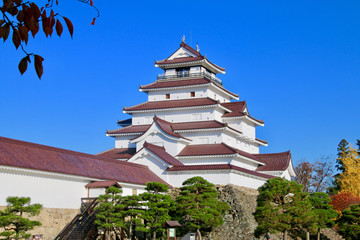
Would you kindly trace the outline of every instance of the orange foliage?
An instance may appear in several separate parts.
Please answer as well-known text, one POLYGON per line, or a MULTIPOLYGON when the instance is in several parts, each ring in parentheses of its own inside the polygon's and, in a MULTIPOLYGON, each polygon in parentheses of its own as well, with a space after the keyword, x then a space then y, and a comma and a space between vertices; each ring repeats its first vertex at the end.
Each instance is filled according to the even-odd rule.
POLYGON ((332 196, 331 197, 331 204, 335 210, 339 211, 343 211, 345 209, 349 208, 350 206, 351 205, 360 203, 360 198, 355 196, 351 193, 347 192, 341 192, 336 195, 332 196))

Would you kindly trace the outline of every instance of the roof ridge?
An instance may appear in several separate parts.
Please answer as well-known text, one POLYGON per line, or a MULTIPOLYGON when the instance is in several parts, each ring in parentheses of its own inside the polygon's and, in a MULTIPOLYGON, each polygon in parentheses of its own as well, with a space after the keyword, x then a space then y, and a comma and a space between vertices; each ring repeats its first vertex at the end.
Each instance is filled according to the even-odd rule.
POLYGON ((98 153, 93 154, 96 155, 97 155, 105 153, 113 150, 116 149, 115 146, 114 148, 108 149, 98 153))
POLYGON ((253 155, 262 156, 271 155, 275 155, 286 154, 291 153, 290 150, 286 151, 277 153, 265 153, 259 154, 261 153, 257 154, 253 154, 253 155))
POLYGON ((145 104, 149 102, 150 101, 147 101, 142 103, 129 107, 123 107, 123 110, 127 111, 126 110, 126 109, 140 106, 145 104))

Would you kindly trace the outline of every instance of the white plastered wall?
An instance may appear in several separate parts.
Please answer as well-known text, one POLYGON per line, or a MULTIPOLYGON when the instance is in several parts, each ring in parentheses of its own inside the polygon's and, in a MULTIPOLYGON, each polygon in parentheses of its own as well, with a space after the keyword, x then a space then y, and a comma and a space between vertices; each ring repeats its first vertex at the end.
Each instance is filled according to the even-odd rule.
POLYGON ((162 101, 169 100, 167 101, 183 99, 204 98, 207 97, 206 87, 200 87, 198 88, 189 88, 173 89, 169 90, 151 91, 148 92, 148 101, 162 101), (191 97, 190 93, 192 92, 196 93, 195 94, 195 97, 191 97), (166 94, 170 94, 170 99, 166 99, 166 94))
POLYGON ((117 136, 115 139, 115 148, 136 148, 136 144, 134 143, 130 143, 129 140, 139 135, 133 135, 121 136, 117 136))
POLYGON ((155 111, 140 113, 132 113, 132 124, 137 125, 152 124, 154 115, 160 118, 169 122, 180 122, 199 121, 203 121, 214 120, 214 107, 209 107, 207 108, 199 108, 191 109, 177 110, 165 111, 167 110, 161 111, 155 111))
POLYGON ((261 186, 265 183, 267 179, 262 179, 245 176, 240 173, 236 172, 237 171, 232 171, 230 174, 230 183, 235 185, 242 186, 250 188, 256 189, 261 186))
POLYGON ((190 171, 172 172, 168 172, 168 183, 175 187, 181 187, 183 182, 186 180, 195 176, 200 176, 207 180, 208 181, 214 184, 218 184, 225 185, 229 183, 230 183, 230 176, 228 171, 224 171, 218 170, 216 171, 190 171))
MULTIPOLYGON (((81 198, 88 198, 88 191, 84 186, 92 181, 101 181, 101 179, 93 179, 84 177, 33 170, 18 168, 4 166, 0 166, 0 206, 5 206, 7 197, 11 196, 26 197, 30 197, 32 203, 39 203, 43 205, 43 207, 50 208, 79 209, 81 204, 81 198)), ((138 189, 138 193, 144 192, 145 186, 135 184, 119 183, 123 188, 123 195, 132 195, 132 189, 138 189)), ((90 197, 96 197, 104 192, 104 189, 93 189, 93 192, 90 191, 90 197)))

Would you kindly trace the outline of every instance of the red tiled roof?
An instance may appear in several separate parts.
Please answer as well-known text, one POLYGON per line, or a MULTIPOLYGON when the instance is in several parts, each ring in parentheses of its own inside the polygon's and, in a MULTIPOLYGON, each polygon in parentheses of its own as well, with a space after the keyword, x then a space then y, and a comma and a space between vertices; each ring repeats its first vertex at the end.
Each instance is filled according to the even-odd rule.
POLYGON ((230 110, 231 110, 231 112, 223 114, 222 118, 223 117, 226 117, 241 116, 245 115, 244 111, 246 107, 246 101, 239 101, 235 102, 231 102, 221 103, 222 106, 230 110))
POLYGON ((182 136, 174 132, 171 126, 171 123, 161 119, 156 116, 155 115, 153 119, 157 124, 163 131, 171 136, 183 138, 182 136))
POLYGON ((192 145, 188 145, 185 147, 183 149, 177 156, 192 156, 213 155, 227 155, 236 154, 236 153, 240 155, 257 161, 258 160, 255 156, 251 154, 229 146, 224 143, 220 143, 222 144, 208 144, 192 145))
POLYGON ((177 87, 186 86, 197 85, 206 84, 211 82, 212 81, 204 78, 201 79, 190 79, 184 80, 166 81, 157 81, 153 83, 146 85, 140 86, 140 89, 147 89, 166 88, 177 87))
POLYGON ((103 152, 95 154, 96 155, 102 157, 114 159, 128 159, 132 157, 136 152, 136 148, 113 148, 103 152))
POLYGON ((146 89, 144 90, 151 89, 167 88, 176 87, 189 86, 207 84, 212 83, 216 86, 233 96, 238 98, 238 94, 233 93, 226 89, 221 85, 215 82, 210 80, 210 79, 203 78, 201 79, 187 79, 170 81, 157 81, 153 83, 147 84, 149 85, 140 86, 140 89, 146 89))
POLYGON ((226 124, 213 120, 211 121, 203 121, 191 122, 187 122, 171 123, 172 128, 174 131, 181 130, 203 129, 216 128, 221 128, 226 126, 226 124))
POLYGON ((236 166, 229 164, 215 164, 213 165, 188 165, 173 167, 167 169, 167 171, 180 171, 205 170, 213 170, 230 169, 238 171, 252 175, 261 177, 269 179, 272 178, 274 178, 274 176, 269 175, 261 173, 247 169, 236 166))
POLYGON ((269 144, 268 143, 266 140, 262 140, 257 138, 254 140, 256 140, 265 144, 269 144))
POLYGON ((201 52, 199 52, 188 45, 184 42, 181 42, 180 47, 183 47, 197 56, 203 56, 199 53, 201 52))
POLYGON ((167 64, 181 63, 186 62, 191 62, 205 59, 202 57, 178 57, 180 58, 175 58, 170 60, 164 59, 166 60, 156 61, 156 64, 162 65, 167 64))
POLYGON ((216 101, 210 98, 196 98, 192 99, 171 100, 163 101, 158 101, 146 102, 135 106, 129 107, 124 107, 124 111, 131 111, 150 110, 159 109, 176 108, 189 107, 202 106, 213 105, 218 104, 218 101, 216 101))
POLYGON ((164 147, 162 147, 152 144, 145 142, 144 144, 144 148, 148 149, 151 152, 157 156, 161 159, 170 164, 174 166, 183 166, 183 163, 176 159, 168 153, 166 151, 164 147))
POLYGON ((232 117, 247 116, 255 121, 261 123, 261 124, 265 123, 261 120, 256 119, 250 116, 248 112, 244 112, 247 106, 246 101, 236 101, 238 102, 233 102, 221 103, 222 106, 230 110, 231 110, 231 112, 223 114, 222 117, 232 117))
POLYGON ((289 165, 291 159, 291 155, 290 151, 286 151, 288 152, 277 153, 263 154, 254 154, 254 155, 259 161, 264 163, 266 165, 260 166, 255 170, 258 171, 283 171, 287 169, 289 165))
MULTIPOLYGON (((178 138, 182 138, 188 140, 190 140, 184 137, 179 134, 176 133, 172 130, 171 123, 166 121, 159 118, 155 115, 153 119, 153 124, 156 123, 162 131, 163 131, 167 134, 174 137, 178 138)), ((142 134, 131 139, 132 140, 139 138, 145 134, 145 133, 146 132, 142 133, 142 134)))
POLYGON ((123 188, 115 181, 94 181, 96 182, 92 182, 84 186, 87 188, 106 188, 111 186, 115 186, 114 185, 120 188, 123 188))
MULTIPOLYGON (((226 124, 217 121, 211 120, 213 121, 207 121, 187 122, 173 123, 169 123, 173 131, 185 130, 200 129, 221 128, 226 126, 226 124)), ((107 130, 108 135, 109 134, 113 134, 134 133, 142 133, 146 132, 151 125, 132 125, 130 126, 114 130, 107 130)), ((238 130, 232 129, 236 131, 238 130)))
MULTIPOLYGON (((183 41, 180 45, 180 47, 183 47, 189 51, 196 55, 196 57, 187 57, 175 58, 171 60, 166 60, 168 59, 157 61, 155 61, 155 63, 160 65, 167 64, 180 63, 185 62, 189 62, 206 59, 209 63, 210 64, 219 69, 223 71, 225 71, 225 69, 217 65, 210 62, 206 57, 207 56, 203 56, 197 51, 185 43, 183 41)), ((177 51, 176 49, 175 53, 177 51)), ((171 57, 173 55, 172 53, 171 57)))
POLYGON ((112 130, 107 130, 106 134, 115 134, 136 133, 141 133, 146 131, 150 126, 151 125, 131 125, 123 128, 112 130))
POLYGON ((166 183, 154 173, 150 171, 148 167, 137 164, 104 158, 94 155, 77 152, 48 146, 12 139, 0 137, 0 165, 51 172, 87 177, 92 178, 117 181, 144 185, 148 182, 152 182, 156 181, 166 183))

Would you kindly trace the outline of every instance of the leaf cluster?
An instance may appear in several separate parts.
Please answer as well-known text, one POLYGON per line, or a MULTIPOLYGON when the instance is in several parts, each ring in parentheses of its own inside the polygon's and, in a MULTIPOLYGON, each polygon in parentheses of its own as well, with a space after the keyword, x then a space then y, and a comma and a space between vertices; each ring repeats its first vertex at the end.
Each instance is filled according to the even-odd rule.
POLYGON ((360 206, 359 204, 357 205, 351 205, 349 209, 347 209, 342 212, 342 216, 337 220, 338 225, 340 234, 342 234, 346 239, 351 240, 355 240, 360 239, 360 206))
POLYGON ((180 221, 180 222, 187 231, 201 230, 202 231, 210 231, 212 228, 223 224, 223 220, 222 216, 229 208, 228 204, 224 202, 220 202, 218 199, 218 193, 214 187, 214 185, 201 177, 194 177, 184 181, 184 182, 179 195, 176 199, 176 211, 177 217, 180 221))
POLYGON ((254 216, 258 224, 255 234, 258 237, 269 232, 271 233, 288 231, 293 235, 297 235, 305 229, 315 232, 316 228, 316 217, 315 213, 311 211, 312 209, 311 203, 308 198, 308 194, 303 192, 300 184, 280 178, 269 179, 269 181, 259 188, 259 195, 257 199, 257 207, 254 216))
POLYGON ((30 237, 28 231, 33 229, 35 226, 39 226, 42 224, 38 221, 33 221, 23 216, 25 214, 28 216, 34 216, 39 214, 42 207, 42 204, 30 204, 30 198, 26 197, 8 197, 7 199, 8 205, 4 211, 0 211, 0 227, 4 229, 0 234, 0 239, 8 239, 6 240, 15 239, 25 239, 30 237))
MULTIPOLYGON (((40 79, 43 73, 43 63, 44 59, 40 56, 35 54, 26 52, 23 44, 27 45, 30 33, 34 39, 41 28, 46 37, 52 36, 54 29, 59 37, 63 34, 63 26, 59 18, 59 14, 54 12, 53 7, 53 0, 47 0, 46 4, 40 8, 35 2, 19 0, 3 0, 3 4, 0 8, 2 15, 2 19, 0 19, 0 39, 2 38, 4 43, 12 32, 12 42, 17 50, 20 46, 26 55, 20 62, 18 67, 21 75, 26 71, 28 65, 31 61, 30 57, 33 57, 34 61, 34 66, 37 74, 40 79)), ((61 16, 66 25, 72 38, 73 35, 73 24, 67 17, 61 16)), ((58 5, 58 1, 56 1, 56 5, 58 5)))

